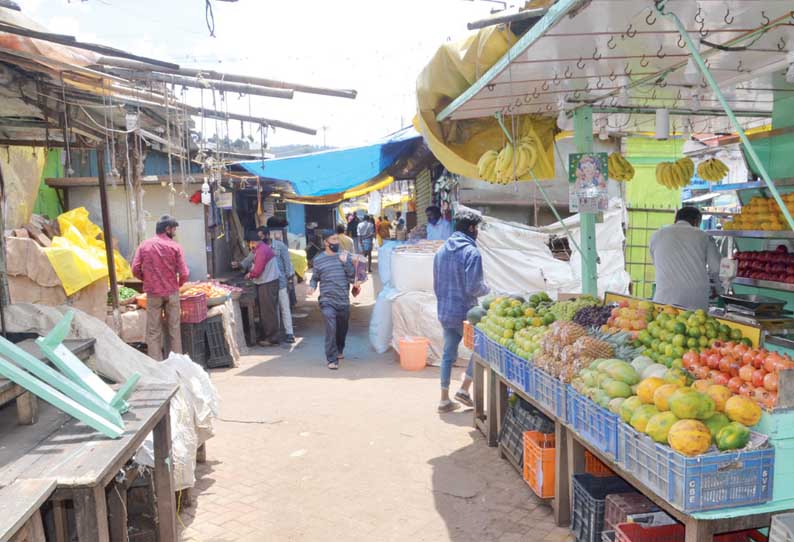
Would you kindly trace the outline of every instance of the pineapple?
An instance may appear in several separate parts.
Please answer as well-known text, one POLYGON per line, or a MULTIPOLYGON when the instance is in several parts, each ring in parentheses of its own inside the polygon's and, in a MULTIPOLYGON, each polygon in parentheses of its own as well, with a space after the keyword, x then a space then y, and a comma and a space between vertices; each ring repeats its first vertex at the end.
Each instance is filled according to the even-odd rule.
POLYGON ((584 336, 576 340, 576 341, 573 345, 573 349, 577 357, 602 358, 608 358, 612 357, 614 353, 614 349, 612 345, 605 341, 588 336, 584 336))

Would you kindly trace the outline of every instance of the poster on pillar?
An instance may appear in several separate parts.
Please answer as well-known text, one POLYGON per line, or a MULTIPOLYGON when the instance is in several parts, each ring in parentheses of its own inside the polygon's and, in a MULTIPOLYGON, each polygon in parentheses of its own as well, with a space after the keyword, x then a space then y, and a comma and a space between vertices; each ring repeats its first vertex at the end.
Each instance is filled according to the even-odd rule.
POLYGON ((608 153, 574 153, 569 155, 569 207, 571 212, 579 212, 590 213, 603 212, 608 209, 608 190, 607 186, 608 174, 608 153))

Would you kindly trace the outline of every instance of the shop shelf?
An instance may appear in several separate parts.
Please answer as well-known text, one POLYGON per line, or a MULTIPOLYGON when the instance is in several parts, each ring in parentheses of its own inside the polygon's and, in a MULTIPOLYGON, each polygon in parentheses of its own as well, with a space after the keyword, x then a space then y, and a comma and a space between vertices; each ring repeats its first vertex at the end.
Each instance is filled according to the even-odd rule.
POLYGON ((533 365, 531 368, 531 390, 530 395, 543 407, 549 412, 553 413, 562 420, 566 420, 566 391, 564 383, 533 365))
POLYGON ((705 232, 712 236, 723 237, 740 237, 749 238, 772 239, 794 239, 794 231, 790 230, 771 231, 763 230, 708 230, 705 232))
POLYGON ((619 464, 661 497, 686 513, 758 504, 771 500, 774 463, 774 448, 768 448, 746 451, 710 453, 694 457, 685 457, 639 433, 625 423, 620 423, 618 428, 619 464))
POLYGON ((553 498, 555 494, 555 435, 542 433, 535 431, 526 431, 524 435, 524 479, 538 497, 544 499, 553 498))
POLYGON ((577 433, 586 438, 588 442, 600 450, 618 458, 619 453, 618 446, 618 425, 622 425, 618 416, 599 406, 594 402, 575 391, 572 386, 568 386, 567 393, 567 421, 577 433))
POLYGON ((615 472, 608 467, 608 466, 589 451, 585 450, 585 472, 597 476, 616 476, 615 472))
POLYGON ((655 504, 642 494, 637 492, 629 492, 627 493, 613 494, 606 496, 605 513, 604 521, 605 523, 605 528, 614 530, 618 524, 626 522, 629 515, 650 513, 659 511, 659 509, 655 504))
POLYGON ((604 529, 605 500, 607 495, 615 493, 624 493, 632 490, 631 486, 621 478, 617 477, 606 478, 593 476, 588 474, 574 474, 573 479, 573 498, 571 530, 577 542, 601 542, 601 534, 604 529))
MULTIPOLYGON (((647 526, 637 523, 624 523, 618 525, 615 530, 615 542, 685 542, 685 527, 680 524, 669 525, 647 526)), ((757 530, 747 530, 714 535, 715 542, 763 542, 768 539, 757 530)))
POLYGON ((744 277, 736 277, 732 280, 734 284, 764 288, 779 290, 784 291, 794 292, 794 284, 785 283, 781 282, 764 280, 746 278, 744 277))

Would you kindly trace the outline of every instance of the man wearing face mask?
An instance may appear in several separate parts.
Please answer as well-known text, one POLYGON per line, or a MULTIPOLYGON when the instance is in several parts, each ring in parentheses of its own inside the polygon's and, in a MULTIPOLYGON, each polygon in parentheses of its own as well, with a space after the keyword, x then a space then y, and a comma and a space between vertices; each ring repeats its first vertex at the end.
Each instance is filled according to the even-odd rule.
POLYGON ((427 227, 427 240, 447 240, 453 233, 451 222, 443 218, 440 208, 437 206, 429 206, 425 211, 428 222, 427 227))
POLYGON ((179 287, 188 280, 189 273, 181 246, 173 240, 179 223, 169 215, 163 215, 156 224, 155 236, 141 243, 135 253, 132 264, 132 274, 143 282, 143 289, 147 296, 147 314, 146 337, 148 355, 158 361, 163 360, 163 329, 162 316, 164 311, 170 350, 176 353, 182 353, 180 322, 181 318, 179 287))
POLYGON ((243 269, 251 268, 246 277, 254 282, 256 286, 263 340, 258 342, 259 346, 274 346, 280 344, 279 297, 279 282, 281 274, 278 259, 270 245, 269 228, 261 227, 256 230, 259 241, 253 253, 253 258, 248 258, 241 263, 243 269))
POLYGON ((319 305, 325 321, 325 350, 326 362, 329 369, 334 370, 339 369, 339 360, 343 358, 350 313, 350 306, 349 297, 350 285, 355 283, 355 271, 350 254, 346 253, 339 254, 340 246, 337 234, 332 234, 324 240, 325 251, 314 257, 312 277, 310 283, 309 296, 313 294, 319 282, 320 288, 319 305))
MULTIPOLYGON (((482 261, 476 242, 481 216, 471 211, 465 210, 457 213, 455 217, 455 231, 436 254, 434 258, 434 289, 437 299, 437 308, 438 318, 443 328, 444 346, 441 365, 441 400, 438 406, 438 413, 452 412, 460 407, 458 403, 450 400, 449 393, 452 366, 458 357, 458 349, 463 333, 463 323, 469 310, 478 303, 478 298, 488 293, 489 287, 484 283, 482 261)), ((470 359, 461 387, 454 397, 466 406, 472 406, 473 402, 469 392, 472 380, 472 363, 470 359)))

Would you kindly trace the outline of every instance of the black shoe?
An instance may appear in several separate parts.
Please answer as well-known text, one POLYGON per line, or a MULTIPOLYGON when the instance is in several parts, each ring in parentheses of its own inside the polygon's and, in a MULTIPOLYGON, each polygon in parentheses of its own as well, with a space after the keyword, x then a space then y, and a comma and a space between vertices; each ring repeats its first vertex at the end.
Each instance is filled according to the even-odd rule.
POLYGON ((285 341, 285 342, 289 344, 293 344, 295 343, 295 339, 293 335, 287 335, 285 341))

